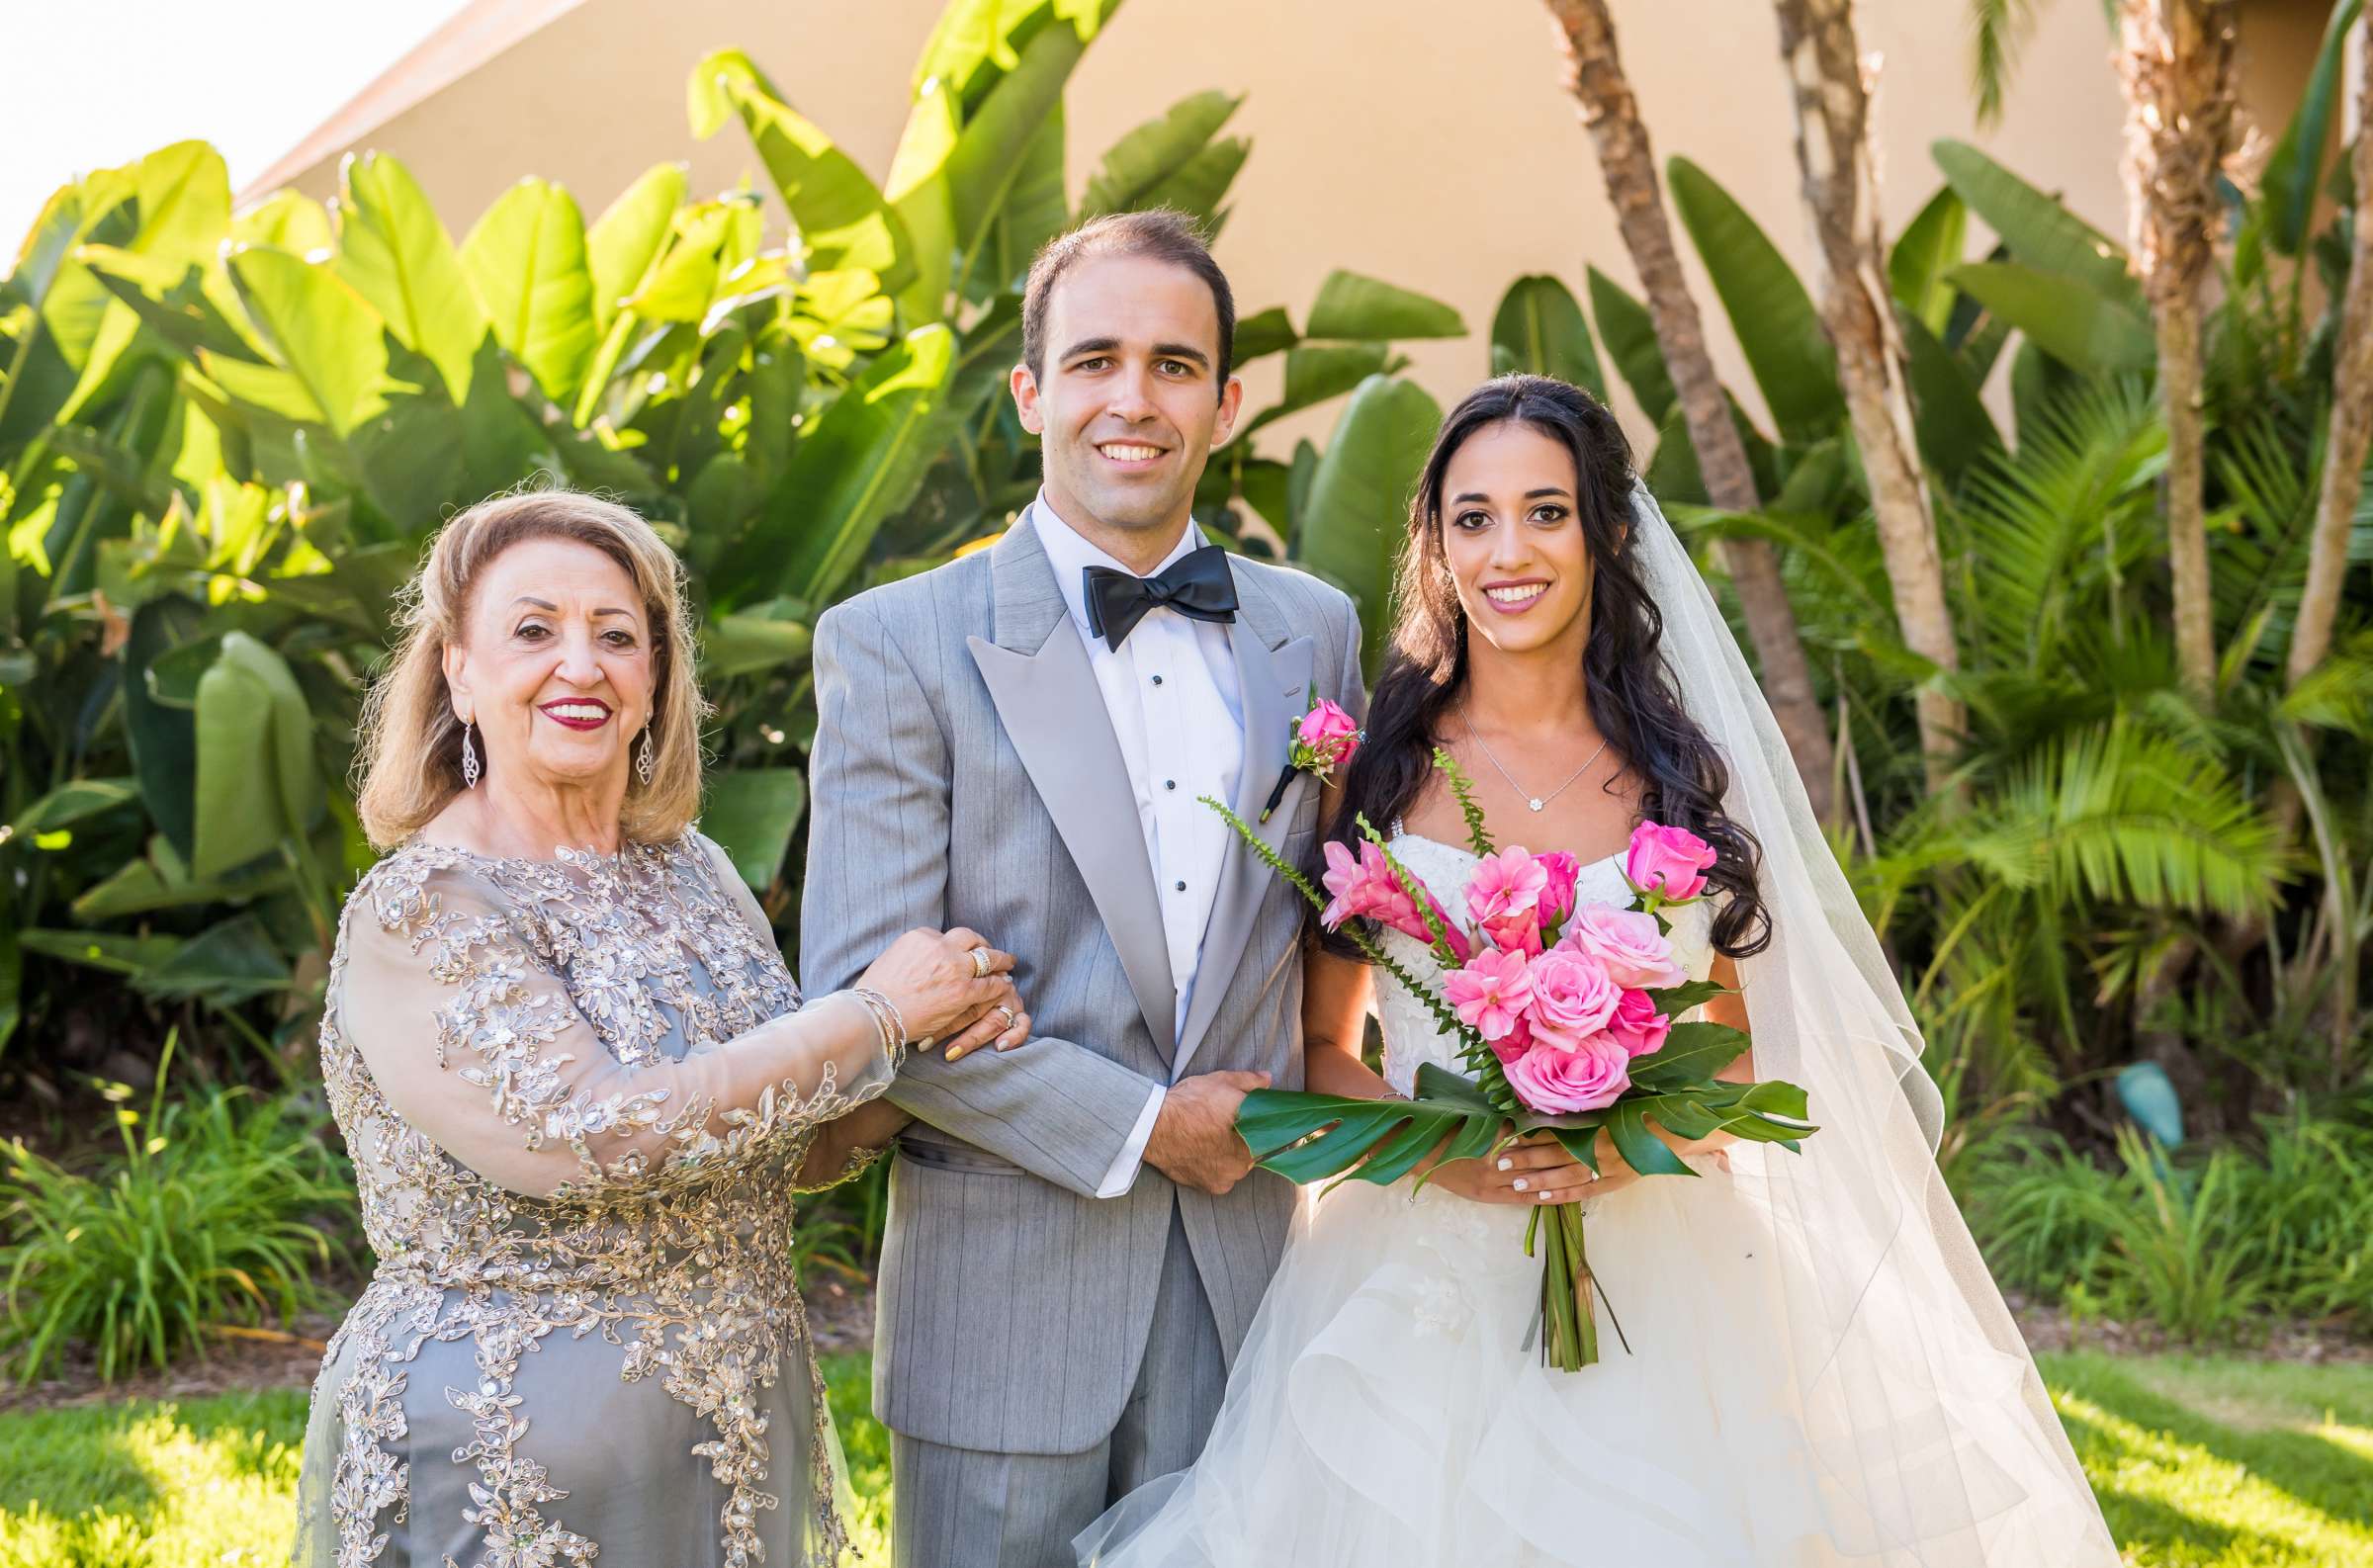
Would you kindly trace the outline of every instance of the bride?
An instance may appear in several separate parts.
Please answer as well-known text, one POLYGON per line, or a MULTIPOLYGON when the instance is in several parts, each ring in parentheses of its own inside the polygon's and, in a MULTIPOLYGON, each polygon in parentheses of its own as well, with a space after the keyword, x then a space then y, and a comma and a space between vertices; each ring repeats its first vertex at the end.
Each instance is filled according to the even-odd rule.
MULTIPOLYGON (((1709 1010, 1754 1036, 1730 1075, 1804 1085, 1820 1131, 1801 1148, 1667 1138, 1697 1176, 1635 1177, 1601 1134, 1598 1177, 1547 1141, 1438 1169, 1422 1191, 1353 1182, 1301 1204, 1288 1250, 1236 1363, 1211 1439, 1195 1466, 1133 1492, 1077 1541, 1082 1562, 1109 1568, 1293 1563, 1302 1568, 1544 1564, 1591 1568, 2112 1567, 2118 1555, 2030 1359, 1932 1163, 1941 1111, 1909 1013, 1814 820, 1776 727, 1713 599, 1644 487, 1612 414, 1569 385, 1519 375, 1486 383, 1450 412, 1422 472, 1402 556, 1393 646, 1331 822, 1390 824, 1396 855, 1453 909, 1474 866, 1458 810, 1429 759, 1443 745, 1472 780, 1494 841, 1577 855, 1581 901, 1627 903, 1622 850, 1642 819, 1688 828, 1720 852, 1706 898, 1674 915, 1674 952, 1692 973, 1738 989, 1709 1010), (1603 1360, 1574 1374, 1545 1367, 1536 1339, 1540 1267, 1521 1247, 1531 1205, 1586 1199, 1603 1360)), ((1351 957, 1314 949, 1305 990, 1307 1088, 1346 1095, 1407 1094, 1421 1063, 1459 1064, 1422 1005, 1383 980, 1384 1077, 1360 1059, 1370 973, 1351 957)), ((1436 973, 1420 943, 1386 931, 1390 954, 1422 976, 1436 973)))

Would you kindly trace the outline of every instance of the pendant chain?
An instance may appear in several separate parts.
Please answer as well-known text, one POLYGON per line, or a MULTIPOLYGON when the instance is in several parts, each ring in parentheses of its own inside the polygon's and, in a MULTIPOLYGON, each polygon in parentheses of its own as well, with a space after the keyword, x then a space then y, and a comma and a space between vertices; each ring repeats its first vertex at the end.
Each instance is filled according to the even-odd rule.
POLYGON ((1525 797, 1529 809, 1536 814, 1543 811, 1548 803, 1582 776, 1607 748, 1609 738, 1603 738, 1601 743, 1567 779, 1543 796, 1533 796, 1518 783, 1487 745, 1469 721, 1468 735, 1492 765, 1519 795, 1525 797))

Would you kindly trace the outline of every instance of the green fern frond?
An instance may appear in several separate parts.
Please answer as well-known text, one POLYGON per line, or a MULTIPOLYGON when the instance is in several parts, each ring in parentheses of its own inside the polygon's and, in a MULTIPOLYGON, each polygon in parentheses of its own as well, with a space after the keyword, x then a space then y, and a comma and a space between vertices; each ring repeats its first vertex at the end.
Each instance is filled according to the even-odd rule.
POLYGON ((1432 753, 1435 766, 1443 772, 1464 820, 1471 851, 1479 858, 1492 854, 1494 846, 1486 828, 1483 810, 1474 799, 1472 782, 1446 748, 1437 745, 1432 753))

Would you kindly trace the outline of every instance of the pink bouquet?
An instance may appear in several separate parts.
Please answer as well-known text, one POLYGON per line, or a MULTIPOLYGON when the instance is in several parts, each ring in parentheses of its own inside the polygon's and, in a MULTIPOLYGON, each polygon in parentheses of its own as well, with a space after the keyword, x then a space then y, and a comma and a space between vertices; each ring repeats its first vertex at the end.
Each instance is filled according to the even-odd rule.
MULTIPOLYGON (((1602 1129, 1622 1159, 1639 1174, 1695 1176, 1655 1128, 1687 1140, 1722 1133, 1791 1147, 1810 1132, 1803 1090, 1786 1083, 1740 1084, 1714 1077, 1749 1047, 1744 1031, 1685 1016, 1725 988, 1691 980, 1670 947, 1665 912, 1700 900, 1716 852, 1685 829, 1648 822, 1635 828, 1625 863, 1628 904, 1578 903, 1579 864, 1572 854, 1493 846, 1455 762, 1439 749, 1436 756, 1464 812, 1478 865, 1464 892, 1463 918, 1454 918, 1362 817, 1358 846, 1326 842, 1325 898, 1229 816, 1257 852, 1321 910, 1321 924, 1350 937, 1371 961, 1422 1000, 1455 1040, 1472 1078, 1422 1066, 1414 1099, 1375 1101, 1268 1089, 1248 1096, 1237 1123, 1259 1163, 1300 1181, 1327 1176, 1390 1183, 1438 1152, 1438 1162, 1490 1157, 1519 1135, 1546 1129, 1595 1172, 1602 1129), (1425 982, 1382 948, 1371 927, 1395 929, 1428 947, 1440 974, 1425 982)), ((1561 1368, 1575 1371, 1599 1358, 1580 1204, 1536 1210, 1526 1251, 1545 1238, 1542 1351, 1561 1368)))

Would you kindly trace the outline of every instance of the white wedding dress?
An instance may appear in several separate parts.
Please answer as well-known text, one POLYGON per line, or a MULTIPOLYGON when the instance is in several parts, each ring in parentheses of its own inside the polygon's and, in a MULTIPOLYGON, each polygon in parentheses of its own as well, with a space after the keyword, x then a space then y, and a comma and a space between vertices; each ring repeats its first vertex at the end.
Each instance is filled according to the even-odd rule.
MULTIPOLYGON (((1078 1540, 1082 1561, 1102 1568, 1445 1568, 1569 1565, 1573 1568, 2114 1568, 2118 1556, 2022 1354, 2004 1349, 1951 1293, 1929 1288, 1922 1227, 1906 1227, 1903 1261, 1855 1278, 1848 1336, 1787 1332, 1821 1263, 1823 1220, 1769 1164, 1808 1158, 1774 1147, 1735 1144, 1727 1174, 1701 1158, 1699 1177, 1649 1177, 1589 1206, 1588 1256, 1629 1348, 1600 1307, 1600 1363, 1571 1374, 1544 1367, 1534 1334, 1541 1264, 1524 1254, 1525 1209, 1472 1203, 1441 1189, 1346 1182, 1324 1198, 1307 1188, 1282 1263, 1237 1360, 1211 1439, 1196 1465, 1132 1493, 1078 1540)), ((1463 1070, 1423 1005, 1378 973, 1387 1079, 1404 1093, 1425 1061, 1463 1070)), ((1395 854, 1453 910, 1476 863, 1464 848, 1401 834, 1395 854)), ((1703 903, 1674 913, 1673 947, 1696 979, 1711 967, 1710 913, 1703 903)), ((1627 903, 1619 859, 1583 868, 1582 901, 1627 903)), ((1436 967, 1414 939, 1386 932, 1392 955, 1424 977, 1436 967)), ((1838 1253, 1857 1252, 1840 1216, 1838 1253)))

